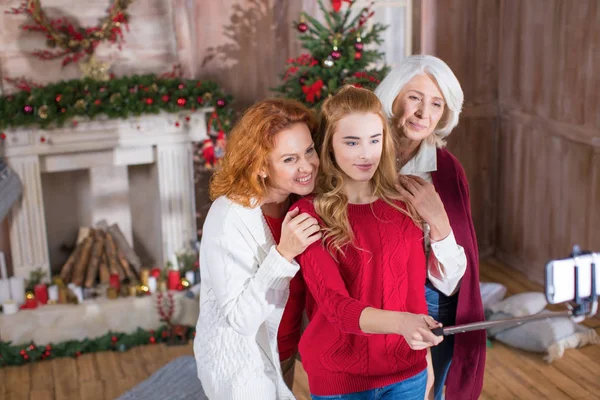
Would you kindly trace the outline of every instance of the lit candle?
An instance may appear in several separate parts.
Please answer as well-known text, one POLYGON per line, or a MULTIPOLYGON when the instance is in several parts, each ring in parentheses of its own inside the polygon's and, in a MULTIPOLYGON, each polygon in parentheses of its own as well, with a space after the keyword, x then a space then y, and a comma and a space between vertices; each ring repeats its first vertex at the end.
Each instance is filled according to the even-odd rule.
POLYGON ((24 277, 10 277, 10 284, 11 296, 15 303, 19 306, 25 303, 25 292, 24 277))

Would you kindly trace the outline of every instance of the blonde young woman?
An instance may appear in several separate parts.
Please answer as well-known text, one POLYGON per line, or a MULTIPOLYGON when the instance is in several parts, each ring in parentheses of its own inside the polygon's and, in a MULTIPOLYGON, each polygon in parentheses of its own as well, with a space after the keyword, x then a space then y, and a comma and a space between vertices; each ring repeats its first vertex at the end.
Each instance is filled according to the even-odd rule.
MULTIPOLYGON (((297 257, 308 292, 306 300, 301 296, 291 296, 285 311, 294 315, 305 306, 310 321, 300 340, 299 350, 314 400, 331 398, 376 400, 393 399, 424 399, 427 380, 427 349, 442 341, 430 329, 440 325, 427 314, 424 290, 426 276, 422 232, 413 212, 404 205, 396 188, 397 176, 394 147, 380 102, 371 91, 346 86, 336 94, 325 101, 322 107, 320 126, 315 142, 319 151, 321 170, 317 179, 316 196, 302 199, 292 207, 319 220, 325 240, 315 242, 297 257)), ((282 332, 280 327, 280 338, 286 338, 289 332, 282 332)))

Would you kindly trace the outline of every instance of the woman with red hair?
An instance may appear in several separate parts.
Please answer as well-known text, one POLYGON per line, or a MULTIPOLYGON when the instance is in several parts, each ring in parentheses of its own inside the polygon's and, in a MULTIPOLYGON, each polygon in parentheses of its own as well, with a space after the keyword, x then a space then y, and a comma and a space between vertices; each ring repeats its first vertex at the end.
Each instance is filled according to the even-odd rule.
POLYGON ((300 267, 293 259, 321 237, 320 228, 315 218, 299 213, 297 208, 289 211, 291 194, 304 196, 312 193, 319 164, 311 133, 315 127, 315 118, 311 111, 296 101, 283 99, 263 100, 250 107, 232 131, 222 163, 211 181, 209 194, 214 201, 205 220, 200 249, 201 282, 200 311, 194 343, 194 350, 199 378, 209 399, 256 400, 294 399, 293 395, 284 382, 277 350, 277 332, 289 293, 289 283, 300 267))

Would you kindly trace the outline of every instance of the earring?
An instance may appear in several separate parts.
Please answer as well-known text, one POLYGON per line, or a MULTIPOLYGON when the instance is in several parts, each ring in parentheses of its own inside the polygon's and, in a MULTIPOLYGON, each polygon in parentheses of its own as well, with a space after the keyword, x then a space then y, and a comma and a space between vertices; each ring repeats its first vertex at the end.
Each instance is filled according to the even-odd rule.
POLYGON ((267 177, 267 174, 263 172, 260 176, 264 179, 267 177))

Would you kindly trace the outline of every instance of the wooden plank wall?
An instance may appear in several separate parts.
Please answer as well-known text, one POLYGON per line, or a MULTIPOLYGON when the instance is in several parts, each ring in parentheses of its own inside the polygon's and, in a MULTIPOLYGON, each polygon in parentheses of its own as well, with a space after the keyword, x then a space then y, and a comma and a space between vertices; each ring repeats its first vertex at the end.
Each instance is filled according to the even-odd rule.
POLYGON ((543 280, 543 266, 548 259, 567 256, 573 244, 577 243, 586 248, 600 251, 600 173, 600 75, 597 70, 600 63, 600 3, 596 0, 535 0, 531 1, 503 0, 501 7, 499 101, 501 112, 499 150, 499 171, 497 256, 525 273, 531 279, 539 281, 543 280))
POLYGON ((592 250, 600 250, 600 76, 597 72, 600 64, 600 3, 596 0, 451 0, 447 1, 419 0, 422 25, 420 32, 423 52, 437 55, 449 63, 464 87, 466 103, 460 125, 450 139, 450 148, 464 165, 471 184, 473 214, 482 253, 494 252, 496 256, 537 282, 543 281, 543 265, 551 258, 567 256, 574 242, 592 250))

